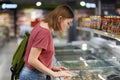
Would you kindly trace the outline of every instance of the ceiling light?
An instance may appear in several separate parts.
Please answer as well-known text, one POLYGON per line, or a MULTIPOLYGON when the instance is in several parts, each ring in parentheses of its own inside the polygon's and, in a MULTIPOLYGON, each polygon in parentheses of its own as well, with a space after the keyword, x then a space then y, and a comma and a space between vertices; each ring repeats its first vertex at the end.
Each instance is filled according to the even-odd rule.
POLYGON ((3 3, 2 5, 2 9, 13 9, 17 8, 17 4, 11 4, 3 3))
POLYGON ((41 6, 42 4, 42 2, 36 2, 36 6, 41 6))
POLYGON ((85 6, 86 5, 85 1, 81 1, 80 4, 81 6, 85 6))
POLYGON ((89 8, 96 8, 96 4, 94 3, 86 3, 86 7, 89 8))

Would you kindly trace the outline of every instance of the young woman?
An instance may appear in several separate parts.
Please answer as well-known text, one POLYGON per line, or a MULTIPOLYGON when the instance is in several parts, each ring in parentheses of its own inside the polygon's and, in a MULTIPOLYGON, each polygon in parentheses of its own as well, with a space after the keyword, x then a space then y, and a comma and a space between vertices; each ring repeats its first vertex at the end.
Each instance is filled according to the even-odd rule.
POLYGON ((68 69, 62 66, 52 66, 52 60, 54 53, 54 47, 52 35, 52 31, 61 31, 69 28, 69 27, 72 22, 74 15, 70 7, 69 6, 64 4, 57 7, 52 11, 45 16, 43 20, 41 20, 39 24, 33 29, 30 35, 29 41, 27 47, 26 53, 24 58, 25 64, 25 65, 22 70, 20 74, 20 80, 46 80, 46 76, 48 75, 54 77, 63 77, 68 79, 66 80, 69 80, 69 77, 71 77, 71 75, 68 69))

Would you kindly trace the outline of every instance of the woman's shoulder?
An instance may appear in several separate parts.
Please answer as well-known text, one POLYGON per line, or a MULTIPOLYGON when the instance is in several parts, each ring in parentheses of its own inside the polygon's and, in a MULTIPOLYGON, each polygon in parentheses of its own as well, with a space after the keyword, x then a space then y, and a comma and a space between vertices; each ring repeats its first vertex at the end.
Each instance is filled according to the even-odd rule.
POLYGON ((50 30, 46 29, 47 28, 41 27, 38 23, 34 28, 32 32, 32 34, 34 34, 38 35, 36 34, 41 35, 45 35, 43 36, 47 35, 51 35, 51 34, 50 30))

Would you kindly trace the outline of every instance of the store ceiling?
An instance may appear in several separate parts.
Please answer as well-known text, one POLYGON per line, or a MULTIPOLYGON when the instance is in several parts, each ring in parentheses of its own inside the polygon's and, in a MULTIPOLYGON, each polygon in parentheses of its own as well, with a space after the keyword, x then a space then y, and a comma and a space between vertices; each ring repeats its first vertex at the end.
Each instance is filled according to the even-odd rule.
MULTIPOLYGON (((34 4, 38 1, 40 1, 44 4, 57 4, 69 2, 74 1, 77 3, 79 3, 81 1, 91 2, 95 2, 99 0, 0 0, 0 2, 10 2, 20 4, 34 4)), ((116 1, 120 1, 118 0, 104 0, 103 1, 107 2, 116 1)), ((102 1, 103 0, 101 0, 101 1, 102 1)))
POLYGON ((8 3, 13 3, 18 4, 18 8, 30 8, 28 7, 37 8, 54 8, 56 5, 68 2, 72 1, 76 2, 77 1, 77 2, 81 0, 1 0, 0 0, 0 4, 5 3, 3 2, 8 3), (42 3, 42 6, 38 7, 36 7, 35 3, 39 1, 43 2, 42 3))
MULTIPOLYGON (((29 4, 33 4, 37 2, 38 1, 40 1, 45 4, 51 4, 62 3, 70 1, 77 1, 78 2, 82 0, 0 0, 1 1, 10 1, 10 2, 22 4, 23 3, 29 4)), ((95 0, 91 0, 93 1, 95 0)), ((90 0, 88 0, 88 1, 89 1, 90 0)))
MULTIPOLYGON (((24 7, 22 8, 29 7, 35 7, 35 3, 39 1, 40 1, 44 4, 42 5, 47 5, 48 7, 52 7, 51 6, 65 3, 69 3, 73 5, 75 4, 79 4, 80 1, 92 2, 96 2, 99 0, 0 0, 0 3, 6 2, 10 3, 8 2, 13 3, 15 3, 19 5, 19 7, 24 7)), ((107 1, 110 2, 114 0, 105 0, 103 1, 107 1)), ((118 1, 120 0, 117 0, 118 1)), ((115 1, 116 1, 116 0, 115 0, 115 1)))
POLYGON ((55 7, 52 5, 55 5, 68 2, 72 1, 76 2, 77 1, 77 2, 81 0, 1 0, 0 1, 1 4, 5 2, 8 3, 13 3, 18 4, 18 6, 19 8, 23 7, 21 8, 32 7, 36 7, 35 4, 36 2, 41 1, 43 5, 41 6, 45 7, 43 6, 52 7, 52 6, 55 7))
MULTIPOLYGON (((40 1, 45 4, 51 4, 62 3, 68 1, 72 1, 70 0, 11 0, 11 2, 22 4, 21 3, 33 4, 37 2, 38 1, 40 1)), ((75 0, 77 1, 79 0, 75 0)))
MULTIPOLYGON (((54 7, 59 4, 68 3, 73 4, 71 5, 78 4, 79 4, 80 1, 84 1, 82 0, 0 0, 0 3, 6 2, 10 3, 8 2, 13 3, 19 4, 17 5, 21 8, 22 6, 22 8, 31 7, 36 7, 35 4, 36 2, 40 1, 44 4, 41 6, 46 7, 50 7, 48 8, 53 7, 54 7)), ((83 0, 85 1, 90 2, 94 2, 97 0, 83 0)))
MULTIPOLYGON (((70 1, 77 1, 77 2, 82 0, 0 0, 0 2, 10 2, 20 4, 33 4, 37 2, 38 1, 40 1, 45 4, 51 4, 62 3, 70 1)), ((93 1, 95 0, 91 0, 93 1)))

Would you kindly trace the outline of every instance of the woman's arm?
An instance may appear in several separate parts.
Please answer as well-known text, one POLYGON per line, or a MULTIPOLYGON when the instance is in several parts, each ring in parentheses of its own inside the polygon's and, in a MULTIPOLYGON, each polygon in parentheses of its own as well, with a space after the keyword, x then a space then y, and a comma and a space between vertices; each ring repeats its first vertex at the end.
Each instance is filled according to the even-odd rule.
POLYGON ((35 48, 31 48, 30 54, 28 59, 28 63, 34 67, 38 70, 49 75, 54 76, 55 74, 55 73, 42 64, 38 59, 39 56, 42 50, 42 49, 35 48))
POLYGON ((65 71, 55 72, 48 68, 39 61, 38 58, 41 53, 42 49, 35 48, 31 48, 30 54, 28 59, 28 63, 38 70, 46 74, 54 77, 67 76, 71 76, 71 74, 67 71, 65 71))

